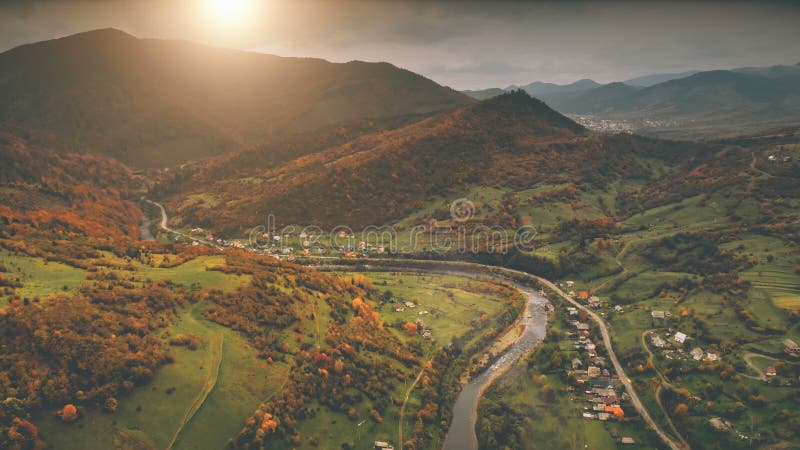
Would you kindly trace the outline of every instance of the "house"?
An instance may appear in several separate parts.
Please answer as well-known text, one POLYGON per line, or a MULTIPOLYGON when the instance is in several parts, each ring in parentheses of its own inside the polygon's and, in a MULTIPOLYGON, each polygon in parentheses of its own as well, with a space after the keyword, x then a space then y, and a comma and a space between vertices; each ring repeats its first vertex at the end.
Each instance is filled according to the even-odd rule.
POLYGON ((585 344, 585 348, 587 351, 591 351, 596 349, 596 345, 593 342, 589 341, 585 344))
POLYGON ((422 332, 422 337, 427 340, 433 339, 432 338, 432 333, 430 329, 424 329, 422 332))
POLYGON ((789 355, 796 356, 800 355, 800 346, 794 341, 790 339, 785 339, 783 342, 784 351, 789 355))
POLYGON ((695 348, 691 350, 690 354, 694 360, 698 361, 702 359, 704 354, 703 350, 699 347, 695 347, 695 348))
POLYGON ((660 336, 656 335, 652 335, 651 337, 651 341, 654 346, 658 348, 663 348, 666 346, 666 342, 660 336))
POLYGON ((589 329, 589 325, 586 323, 577 323, 575 326, 578 331, 588 331, 589 329))
POLYGON ((673 338, 676 343, 683 344, 687 338, 687 335, 681 332, 676 332, 673 338))
POLYGON ((616 305, 615 304, 614 309, 617 313, 623 313, 623 307, 620 305, 616 305))
POLYGON ((411 308, 415 308, 416 306, 413 302, 409 301, 407 301, 404 303, 406 307, 411 308))
POLYGON ((386 442, 380 441, 374 441, 374 445, 373 449, 376 450, 394 450, 393 446, 386 442))
POLYGON ((568 280, 567 282, 566 280, 566 285, 570 288, 574 287, 574 281, 572 281, 568 280))
POLYGON ((729 432, 731 429, 731 425, 727 422, 718 417, 709 419, 709 423, 716 431, 725 432, 729 432))
POLYGON ((587 370, 587 376, 590 378, 596 378, 600 376, 601 374, 601 370, 599 367, 593 366, 589 366, 587 370))
POLYGON ((574 371, 582 366, 582 362, 578 358, 574 358, 571 362, 571 364, 574 371))
POLYGON ((600 306, 600 298, 596 296, 590 296, 588 302, 589 306, 595 308, 599 308, 600 306))
POLYGON ((713 362, 718 360, 719 359, 717 354, 708 352, 706 356, 709 361, 713 362))
POLYGON ((578 294, 578 298, 582 300, 586 300, 589 299, 589 292, 587 291, 580 291, 578 294))
POLYGON ((395 312, 403 312, 405 309, 405 307, 399 304, 395 306, 395 312))
POLYGON ((659 319, 663 319, 667 316, 666 315, 665 311, 657 310, 652 310, 651 313, 652 318, 659 319))
POLYGON ((775 376, 777 375, 777 371, 776 367, 772 366, 766 368, 765 373, 768 376, 775 376))
POLYGON ((584 412, 582 415, 583 418, 588 419, 595 419, 595 415, 592 413, 584 412))
POLYGON ((567 311, 570 316, 574 316, 578 315, 578 312, 577 308, 573 307, 569 307, 568 306, 567 311))
POLYGON ((613 414, 616 417, 620 418, 624 417, 624 413, 623 409, 619 406, 617 405, 613 405, 615 406, 606 406, 605 408, 605 412, 613 414))
POLYGON ((620 441, 622 445, 633 445, 635 444, 635 440, 631 437, 622 437, 620 441))
POLYGON ((609 414, 604 412, 601 412, 597 414, 597 418, 601 421, 606 421, 608 420, 610 416, 609 414))
POLYGON ((430 313, 426 310, 421 310, 423 311, 419 311, 418 315, 423 316, 428 314, 430 313))

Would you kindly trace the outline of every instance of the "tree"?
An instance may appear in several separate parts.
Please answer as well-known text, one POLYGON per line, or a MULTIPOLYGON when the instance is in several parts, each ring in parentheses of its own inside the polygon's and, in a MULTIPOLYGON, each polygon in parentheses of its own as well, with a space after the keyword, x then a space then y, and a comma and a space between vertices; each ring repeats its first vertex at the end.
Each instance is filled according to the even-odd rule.
POLYGON ((76 407, 72 404, 66 404, 62 409, 59 414, 62 421, 67 422, 72 422, 78 419, 78 412, 76 407))
POLYGON ((116 411, 118 407, 118 403, 117 399, 112 396, 109 396, 106 400, 104 404, 104 407, 105 411, 110 412, 114 412, 116 411))

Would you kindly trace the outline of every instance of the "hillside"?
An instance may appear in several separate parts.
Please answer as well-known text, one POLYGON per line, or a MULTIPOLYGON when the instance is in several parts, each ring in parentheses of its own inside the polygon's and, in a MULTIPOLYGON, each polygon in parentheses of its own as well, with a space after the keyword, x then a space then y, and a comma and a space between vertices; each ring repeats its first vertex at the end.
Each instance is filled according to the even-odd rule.
POLYGON ((340 64, 309 58, 290 58, 209 47, 189 42, 139 39, 117 30, 104 29, 19 47, 0 54, 0 121, 9 126, 46 131, 59 146, 103 153, 137 167, 159 167, 207 157, 262 142, 278 136, 367 119, 387 119, 407 116, 418 117, 470 103, 469 97, 439 85, 421 76, 385 63, 352 62, 340 64))
POLYGON ((188 222, 238 236, 268 213, 275 214, 279 223, 313 224, 325 227, 343 224, 355 227, 392 222, 410 214, 433 198, 462 192, 472 186, 501 186, 523 189, 546 181, 552 184, 575 182, 605 184, 619 178, 640 177, 651 170, 642 165, 640 158, 677 159, 689 149, 704 147, 655 141, 632 136, 590 135, 580 126, 524 93, 517 91, 392 131, 363 136, 343 145, 335 146, 276 168, 252 174, 246 178, 218 178, 227 171, 239 177, 234 167, 212 165, 185 176, 186 181, 168 191, 170 207, 188 222))

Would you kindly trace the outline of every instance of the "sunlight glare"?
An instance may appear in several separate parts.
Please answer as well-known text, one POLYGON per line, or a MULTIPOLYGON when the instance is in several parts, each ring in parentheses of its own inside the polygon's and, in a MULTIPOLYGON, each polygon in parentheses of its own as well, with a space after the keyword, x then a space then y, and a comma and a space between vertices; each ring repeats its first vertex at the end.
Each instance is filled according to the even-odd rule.
POLYGON ((256 0, 206 0, 207 8, 207 12, 210 18, 220 25, 231 26, 236 26, 243 25, 254 12, 256 0))

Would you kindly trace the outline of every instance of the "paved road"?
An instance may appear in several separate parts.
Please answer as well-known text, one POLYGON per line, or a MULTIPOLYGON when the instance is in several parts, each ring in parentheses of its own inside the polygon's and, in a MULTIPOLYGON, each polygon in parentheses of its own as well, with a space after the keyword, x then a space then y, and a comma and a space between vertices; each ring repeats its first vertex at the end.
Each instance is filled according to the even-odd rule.
POLYGON ((167 225, 168 221, 168 217, 165 208, 159 203, 152 201, 146 198, 145 201, 156 206, 160 209, 161 214, 161 218, 159 226, 164 231, 178 235, 205 245, 210 246, 220 249, 222 248, 216 244, 203 239, 194 237, 188 234, 175 230, 171 228, 167 225))
POLYGON ((682 446, 660 428, 652 418, 636 392, 634 387, 630 380, 627 376, 614 351, 605 321, 595 313, 587 309, 581 304, 573 299, 565 293, 552 282, 543 278, 531 274, 527 274, 552 290, 579 309, 583 309, 593 321, 597 324, 600 329, 604 344, 609 357, 636 410, 652 430, 654 430, 664 443, 672 450, 686 450, 682 446))

